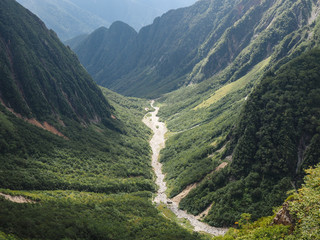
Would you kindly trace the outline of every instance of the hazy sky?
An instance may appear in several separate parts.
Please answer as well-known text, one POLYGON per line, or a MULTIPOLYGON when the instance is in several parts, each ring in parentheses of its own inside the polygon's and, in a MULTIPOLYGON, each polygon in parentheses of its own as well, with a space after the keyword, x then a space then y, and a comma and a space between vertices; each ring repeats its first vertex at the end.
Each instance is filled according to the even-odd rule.
POLYGON ((190 6, 198 0, 16 0, 21 4, 30 10, 43 20, 47 26, 55 31, 63 41, 85 33, 89 33, 101 26, 109 27, 112 22, 119 20, 124 22, 135 28, 137 31, 142 27, 146 25, 151 24, 156 17, 161 15, 171 9, 175 9, 181 7, 190 6))

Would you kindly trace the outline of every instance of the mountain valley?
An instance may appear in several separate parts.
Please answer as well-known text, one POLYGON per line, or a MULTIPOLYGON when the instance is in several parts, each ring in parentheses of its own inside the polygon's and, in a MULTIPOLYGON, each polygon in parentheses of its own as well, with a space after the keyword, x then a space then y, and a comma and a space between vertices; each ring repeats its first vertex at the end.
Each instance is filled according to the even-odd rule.
MULTIPOLYGON (((108 27, 100 27, 90 34, 77 37, 63 45, 53 30, 48 30, 40 19, 13 0, 1 0, 0 5, 0 136, 0 239, 284 239, 316 239, 320 237, 319 219, 320 119, 320 3, 315 0, 227 0, 199 0, 192 6, 170 11, 154 20, 153 24, 142 28, 139 32, 124 22, 116 21, 108 27), (156 114, 167 128, 159 159, 167 189, 160 189, 150 160, 155 147, 148 146, 153 133, 143 122, 156 114), (176 205, 207 225, 230 230, 222 237, 195 231, 187 220, 179 219, 171 211, 176 205), (288 209, 289 222, 276 222, 288 209), (149 113, 151 98, 159 112, 149 113), (162 201, 156 202, 159 192, 168 196, 162 201), (23 204, 6 200, 15 197, 22 199, 23 204)), ((158 122, 152 127, 161 131, 164 125, 158 122)))

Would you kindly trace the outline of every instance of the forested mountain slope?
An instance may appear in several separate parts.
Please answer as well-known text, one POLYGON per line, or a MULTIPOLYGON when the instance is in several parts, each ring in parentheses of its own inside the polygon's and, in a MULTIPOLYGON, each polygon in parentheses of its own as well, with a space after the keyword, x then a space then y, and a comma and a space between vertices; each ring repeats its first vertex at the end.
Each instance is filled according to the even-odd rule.
POLYGON ((320 157, 318 148, 319 144, 319 118, 320 108, 319 90, 320 84, 319 67, 320 51, 315 50, 293 60, 274 73, 269 72, 262 79, 260 84, 249 97, 239 117, 239 121, 228 137, 229 142, 222 157, 232 154, 232 160, 228 167, 206 179, 191 193, 181 202, 181 206, 195 213, 201 212, 214 201, 212 209, 206 219, 210 223, 216 225, 230 224, 240 218, 240 213, 247 212, 251 213, 254 218, 270 214, 273 207, 281 204, 286 197, 287 190, 300 186, 303 173, 302 170, 319 162, 320 157))
MULTIPOLYGON (((170 130, 166 146, 161 155, 161 159, 166 176, 169 196, 174 197, 186 189, 192 188, 191 192, 181 199, 180 207, 202 218, 214 226, 227 226, 238 220, 244 211, 251 213, 254 219, 271 213, 273 207, 281 204, 286 197, 286 191, 300 185, 302 180, 303 169, 318 162, 318 153, 311 143, 317 139, 318 110, 316 106, 318 99, 316 94, 308 94, 318 87, 317 65, 318 51, 309 51, 319 46, 319 12, 320 6, 318 1, 309 0, 305 1, 249 1, 233 0, 227 1, 203 0, 190 7, 170 12, 155 20, 153 24, 142 29, 115 58, 111 57, 103 68, 89 69, 96 81, 122 93, 136 96, 155 97, 175 89, 179 89, 162 96, 159 101, 161 105, 160 114, 170 130), (262 92, 258 89, 273 85, 271 90, 262 92), (314 119, 312 123, 308 122, 307 118, 314 119), (298 58, 305 52, 310 52, 298 58), (288 83, 287 78, 293 81, 288 83), (305 124, 309 130, 304 129, 305 124), (310 85, 306 84, 310 79, 310 85)), ((74 49, 79 55, 89 47, 83 41, 74 49)), ((108 48, 109 44, 101 41, 101 45, 108 48)), ((81 62, 89 60, 80 57, 81 62)))
MULTIPOLYGON (((296 41, 285 56, 283 48, 279 48, 270 57, 256 65, 249 73, 233 82, 225 84, 219 84, 219 80, 223 79, 224 72, 214 78, 178 90, 163 97, 161 101, 163 105, 161 114, 167 121, 168 127, 171 131, 166 148, 162 153, 162 160, 169 184, 169 193, 174 197, 192 183, 198 184, 186 197, 181 200, 180 207, 186 209, 194 214, 200 214, 210 206, 211 210, 205 220, 214 225, 226 225, 231 224, 240 218, 240 214, 244 212, 250 212, 255 219, 271 212, 273 206, 281 205, 282 201, 286 198, 286 190, 300 186, 304 168, 319 162, 319 152, 314 146, 318 145, 319 107, 318 89, 319 85, 318 67, 319 49, 308 52, 308 49, 319 47, 319 35, 320 23, 318 17, 308 28, 310 37, 302 41, 296 41), (281 51, 284 57, 279 63, 275 60, 279 55, 281 51), (226 167, 218 172, 214 171, 219 165, 226 167), (300 58, 293 57, 307 51, 300 58), (290 63, 283 66, 291 58, 290 63), (227 166, 219 164, 226 162, 227 166)), ((286 45, 289 39, 296 38, 302 39, 299 34, 304 31, 298 30, 289 37, 282 40, 280 46, 286 45)))
MULTIPOLYGON (((76 56, 60 42, 54 33, 46 29, 41 21, 34 15, 12 0, 5 0, 0 2, 1 10, 0 18, 2 54, 1 61, 1 89, 1 170, 7 174, 1 174, 1 188, 18 189, 40 189, 44 190, 65 189, 88 190, 102 192, 132 192, 140 188, 144 190, 150 190, 154 188, 148 161, 147 132, 138 118, 144 113, 137 114, 137 119, 128 124, 117 118, 121 113, 108 103, 100 88, 93 81, 77 60, 76 56), (126 149, 126 141, 135 142, 136 138, 142 140, 126 149), (127 184, 138 186, 137 182, 141 183, 140 187, 127 190, 127 184), (126 178, 129 176, 136 176, 136 178, 126 178), (142 131, 140 136, 135 133, 142 131), (133 168, 129 171, 131 163, 133 168)), ((136 105, 144 105, 143 101, 136 105)))
POLYGON ((44 24, 30 12, 14 4, 7 1, 1 1, 0 18, 0 34, 1 62, 0 96, 2 104, 9 108, 14 112, 28 119, 34 118, 42 122, 51 120, 57 122, 66 119, 73 119, 85 123, 94 122, 99 122, 104 119, 110 119, 112 110, 110 106, 103 96, 100 90, 80 64, 73 52, 62 44, 53 31, 47 30, 44 24))
MULTIPOLYGON (((111 55, 107 65, 97 61, 97 67, 88 71, 98 83, 124 94, 136 96, 155 97, 188 84, 200 82, 214 76, 222 71, 226 71, 223 81, 233 81, 244 75, 254 66, 273 53, 282 39, 286 38, 296 31, 306 29, 309 25, 309 20, 313 17, 312 10, 318 2, 313 0, 303 1, 282 1, 278 0, 270 1, 254 1, 232 0, 228 1, 208 0, 201 0, 190 7, 171 11, 156 19, 152 25, 142 28, 133 41, 129 39, 130 44, 114 58, 111 55)), ((74 49, 77 54, 82 55, 81 53, 92 46, 84 43, 79 45, 74 49)), ((286 46, 290 48, 307 36, 301 35, 300 39, 296 38, 286 46)), ((108 43, 101 41, 94 46, 99 50, 103 46, 108 47, 108 43)), ((87 67, 86 62, 93 62, 89 59, 80 57, 80 61, 87 67)))
POLYGON ((108 90, 99 88, 80 64, 75 55, 59 41, 54 32, 48 30, 38 18, 13 0, 1 0, 0 5, 0 45, 1 49, 0 66, 0 91, 1 95, 0 116, 0 238, 35 239, 188 239, 199 239, 198 235, 191 233, 163 217, 152 204, 150 199, 155 189, 150 161, 150 150, 148 142, 150 133, 141 120, 149 103, 145 100, 125 98, 108 90), (18 196, 18 201, 12 196, 18 196))
MULTIPOLYGON (((165 149, 160 153, 168 187, 167 193, 173 198, 186 189, 192 190, 178 200, 181 207, 212 225, 229 226, 239 220, 244 212, 252 214, 252 219, 271 214, 273 207, 281 205, 286 198, 286 191, 301 187, 304 169, 319 162, 320 51, 320 33, 319 2, 311 0, 284 1, 201 0, 192 7, 169 12, 138 33, 124 23, 117 22, 108 29, 100 28, 91 35, 78 39, 75 46, 96 80, 101 76, 101 81, 128 95, 155 96, 177 89, 158 98, 161 118, 167 123, 169 131, 165 149)), ((154 178, 150 164, 149 132, 141 121, 149 104, 146 100, 123 97, 106 89, 100 90, 82 67, 71 50, 61 44, 53 32, 46 29, 40 20, 12 0, 2 0, 0 4, 1 67, 0 148, 0 237, 12 234, 17 238, 44 239, 202 239, 198 234, 192 234, 165 218, 155 209, 150 200, 155 189, 154 178), (18 195, 26 203, 20 204, 6 200, 7 195, 18 195)), ((283 234, 288 228, 280 227, 279 233, 283 234)))
POLYGON ((307 168, 304 180, 305 183, 296 191, 292 191, 284 204, 274 215, 262 218, 256 221, 252 221, 250 214, 242 214, 241 219, 235 224, 236 228, 230 228, 226 235, 222 237, 216 237, 215 240, 227 240, 231 239, 238 240, 248 239, 252 240, 261 239, 262 235, 266 239, 280 239, 284 240, 307 239, 320 239, 319 215, 318 212, 320 207, 319 198, 320 190, 319 186, 320 182, 320 166, 319 164, 314 168, 307 168))

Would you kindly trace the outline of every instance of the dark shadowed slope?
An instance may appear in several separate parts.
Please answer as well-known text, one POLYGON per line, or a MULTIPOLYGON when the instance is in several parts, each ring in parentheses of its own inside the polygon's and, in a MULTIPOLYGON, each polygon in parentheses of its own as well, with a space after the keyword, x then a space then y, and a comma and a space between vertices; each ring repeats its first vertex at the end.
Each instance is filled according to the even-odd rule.
POLYGON ((53 31, 47 30, 44 24, 34 15, 13 1, 6 0, 0 2, 0 36, 1 62, 0 73, 1 77, 0 82, 0 97, 2 104, 9 108, 14 112, 23 116, 29 119, 34 118, 40 121, 50 120, 57 121, 67 118, 86 123, 94 121, 98 122, 104 119, 109 119, 111 115, 111 107, 105 99, 100 90, 80 64, 73 52, 62 44, 53 31))

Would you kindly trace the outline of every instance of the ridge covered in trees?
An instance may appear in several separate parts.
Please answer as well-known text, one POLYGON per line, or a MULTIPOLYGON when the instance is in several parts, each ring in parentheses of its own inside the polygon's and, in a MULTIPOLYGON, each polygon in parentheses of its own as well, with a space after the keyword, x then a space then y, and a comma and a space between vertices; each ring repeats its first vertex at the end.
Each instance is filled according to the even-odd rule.
POLYGON ((320 82, 319 69, 320 52, 318 49, 307 53, 291 61, 274 73, 270 72, 266 74, 250 96, 239 117, 239 121, 228 137, 230 140, 224 154, 232 154, 232 161, 227 168, 207 179, 181 202, 182 207, 196 214, 200 213, 213 202, 214 204, 209 214, 204 220, 214 225, 228 225, 240 218, 241 213, 246 212, 252 214, 253 219, 270 214, 273 207, 281 204, 285 197, 284 193, 294 187, 300 187, 303 174, 303 170, 318 163, 320 158, 318 148, 319 144, 320 104, 319 94, 320 82))
MULTIPOLYGON (((141 29, 137 35, 127 39, 126 44, 121 41, 117 45, 120 49, 115 56, 105 51, 105 58, 94 58, 103 48, 112 50, 114 45, 110 38, 98 38, 95 32, 88 36, 73 49, 78 55, 80 60, 88 70, 98 84, 109 88, 122 94, 130 96, 155 98, 184 86, 201 82, 223 71, 225 75, 223 81, 233 81, 243 76, 258 63, 270 56, 280 42, 286 38, 290 38, 295 31, 299 30, 302 32, 291 41, 287 39, 286 45, 282 47, 288 53, 297 43, 313 37, 307 33, 310 31, 309 21, 317 4, 316 0, 281 1, 231 0, 227 1, 213 0, 202 0, 189 7, 170 11, 162 16, 155 19, 152 24, 141 29), (83 54, 90 49, 92 53, 88 55, 83 54)), ((117 39, 124 35, 120 28, 112 39, 117 39)), ((127 27, 127 33, 132 31, 127 27)), ((283 57, 283 53, 279 57, 283 57)))
POLYGON ((155 188, 150 160, 150 149, 148 141, 151 133, 141 121, 150 103, 146 100, 123 97, 108 90, 99 88, 80 64, 74 53, 60 42, 54 32, 47 29, 37 17, 12 0, 2 0, 0 4, 0 46, 1 50, 0 63, 0 180, 0 239, 11 239, 171 239, 187 239, 194 240, 202 237, 197 234, 191 233, 175 223, 165 218, 151 203, 151 198, 155 188), (16 203, 5 199, 3 194, 14 196, 22 196, 32 199, 32 203, 16 203), (44 130, 40 125, 51 126, 51 131, 44 130), (52 134, 53 128, 64 136, 52 134))
MULTIPOLYGON (((320 35, 319 2, 311 0, 285 1, 201 0, 191 7, 169 12, 138 33, 124 23, 116 22, 109 28, 100 28, 90 35, 77 38, 72 44, 81 60, 98 83, 107 85, 124 94, 148 97, 161 97, 155 102, 161 106, 159 114, 169 129, 166 146, 160 153, 168 187, 167 194, 172 198, 192 185, 192 190, 180 201, 180 207, 213 226, 238 226, 221 239, 252 239, 273 236, 283 239, 317 237, 318 229, 313 225, 317 218, 309 207, 320 208, 314 201, 317 195, 317 168, 303 181, 306 169, 319 163, 320 125, 320 60, 320 35), (270 226, 272 210, 282 204, 290 190, 297 191, 290 206, 296 224, 291 227, 279 225, 270 226)), ((0 197, 0 237, 11 238, 53 239, 66 237, 72 239, 211 239, 198 233, 191 233, 166 217, 150 203, 156 187, 150 162, 149 131, 141 120, 146 113, 150 103, 145 99, 124 97, 107 89, 97 86, 69 48, 62 45, 53 31, 46 29, 41 21, 14 1, 4 0, 0 2, 0 151, 0 193, 28 197, 34 204, 17 204, 0 197), (38 127, 48 126, 49 132, 38 127)))

